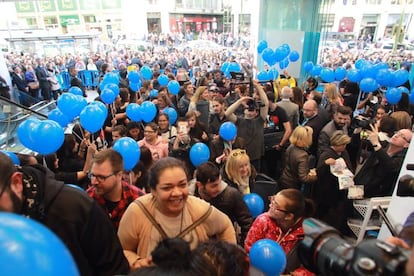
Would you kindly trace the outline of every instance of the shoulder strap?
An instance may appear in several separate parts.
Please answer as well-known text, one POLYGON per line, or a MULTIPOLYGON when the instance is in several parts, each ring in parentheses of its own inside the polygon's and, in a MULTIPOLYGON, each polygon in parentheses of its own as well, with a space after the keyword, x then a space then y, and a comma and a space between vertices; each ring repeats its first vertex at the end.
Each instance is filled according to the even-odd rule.
POLYGON ((182 238, 185 236, 194 229, 206 220, 211 213, 212 211, 212 206, 210 205, 208 210, 197 220, 189 226, 182 231, 182 232, 177 235, 178 238, 182 238))
MULTIPOLYGON (((137 200, 133 202, 135 203, 139 206, 146 216, 151 222, 158 231, 162 237, 164 239, 168 238, 167 234, 165 232, 162 228, 161 226, 150 213, 146 207, 141 203, 143 202, 137 201, 137 200)), ((212 211, 212 207, 210 206, 208 210, 197 220, 189 226, 186 228, 175 237, 179 238, 182 238, 198 226, 208 218, 212 211)))
POLYGON ((165 232, 162 228, 161 226, 150 213, 146 207, 142 204, 142 202, 135 200, 134 203, 135 203, 139 206, 146 216, 151 222, 158 231, 162 237, 164 239, 168 238, 167 234, 165 232))

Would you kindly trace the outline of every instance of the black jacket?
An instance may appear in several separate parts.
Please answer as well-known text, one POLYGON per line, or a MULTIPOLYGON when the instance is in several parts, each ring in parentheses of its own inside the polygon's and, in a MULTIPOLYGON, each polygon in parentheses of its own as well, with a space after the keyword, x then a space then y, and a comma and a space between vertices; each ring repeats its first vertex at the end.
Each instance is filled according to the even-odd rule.
POLYGON ((387 155, 386 149, 381 149, 377 151, 373 151, 354 178, 355 185, 364 185, 364 197, 367 198, 376 197, 391 196, 392 194, 400 172, 403 161, 407 151, 406 149, 392 156, 387 155))
MULTIPOLYGON (((239 244, 244 245, 244 241, 251 226, 253 219, 247 206, 243 199, 243 195, 236 189, 232 187, 227 186, 219 195, 212 199, 207 201, 212 205, 227 215, 233 223, 237 222, 241 229, 241 235, 239 244)), ((195 196, 200 197, 198 190, 196 188, 195 196)))
MULTIPOLYGON (((25 180, 33 177, 34 181, 39 187, 39 195, 36 199, 35 210, 29 208, 25 203, 22 210, 24 215, 29 215, 43 224, 53 231, 65 244, 74 257, 81 275, 110 275, 127 274, 129 271, 129 265, 123 254, 122 247, 110 221, 106 215, 93 199, 92 199, 84 192, 79 189, 73 188, 55 180, 52 172, 39 165, 22 168, 25 180)), ((27 192, 24 185, 24 193, 27 197, 27 192)))

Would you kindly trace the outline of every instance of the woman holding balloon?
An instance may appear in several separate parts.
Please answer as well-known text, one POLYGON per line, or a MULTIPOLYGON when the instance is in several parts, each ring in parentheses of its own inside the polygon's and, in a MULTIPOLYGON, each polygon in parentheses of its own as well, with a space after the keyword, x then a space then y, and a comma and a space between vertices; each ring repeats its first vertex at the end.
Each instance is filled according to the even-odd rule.
POLYGON ((314 275, 298 265, 300 263, 297 254, 297 248, 298 242, 302 240, 304 236, 304 231, 302 225, 304 219, 314 214, 315 206, 311 200, 305 198, 302 192, 296 189, 285 189, 270 198, 270 207, 268 211, 258 216, 255 220, 247 235, 244 246, 247 253, 249 253, 254 243, 263 239, 269 239, 277 242, 283 249, 287 257, 287 264, 286 273, 298 272, 305 273, 303 275, 314 275))

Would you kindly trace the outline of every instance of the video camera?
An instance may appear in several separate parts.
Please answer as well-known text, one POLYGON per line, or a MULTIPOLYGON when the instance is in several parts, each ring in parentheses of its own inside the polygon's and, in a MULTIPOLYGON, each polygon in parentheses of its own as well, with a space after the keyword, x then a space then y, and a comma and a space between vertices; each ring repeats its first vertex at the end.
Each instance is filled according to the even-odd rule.
POLYGON ((300 242, 298 252, 299 258, 304 266, 309 270, 320 275, 345 275, 349 276, 360 275, 405 275, 405 266, 410 255, 410 251, 376 239, 369 239, 363 241, 355 247, 341 237, 337 230, 318 220, 313 218, 309 218, 304 221, 303 226, 305 234, 304 239, 300 242))

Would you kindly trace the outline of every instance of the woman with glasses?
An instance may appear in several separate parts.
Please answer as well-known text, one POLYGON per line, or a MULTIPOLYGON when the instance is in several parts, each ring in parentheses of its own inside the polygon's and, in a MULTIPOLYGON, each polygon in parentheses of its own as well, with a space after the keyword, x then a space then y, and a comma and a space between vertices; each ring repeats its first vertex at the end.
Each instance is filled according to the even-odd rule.
POLYGON ((240 191, 243 194, 249 194, 252 190, 255 180, 256 172, 253 166, 251 165, 249 156, 244 149, 234 149, 230 151, 227 157, 227 160, 223 171, 222 172, 223 181, 240 191))
POLYGON ((159 127, 153 122, 151 122, 144 127, 144 138, 138 142, 139 147, 146 146, 151 151, 152 155, 153 161, 156 161, 160 159, 168 156, 168 143, 165 142, 159 134, 159 127))
POLYGON ((165 142, 169 142, 171 138, 177 135, 177 130, 175 126, 169 124, 169 118, 168 114, 162 113, 158 116, 158 125, 161 137, 162 137, 165 142))
POLYGON ((256 218, 251 227, 245 240, 244 248, 248 254, 254 242, 263 239, 270 239, 276 241, 283 249, 287 257, 287 267, 285 273, 288 274, 291 272, 300 270, 306 273, 301 275, 308 275, 309 272, 295 264, 299 264, 297 257, 297 243, 304 238, 304 231, 302 225, 304 219, 313 215, 315 209, 312 201, 305 198, 302 192, 296 189, 285 189, 270 198, 269 210, 256 218))
POLYGON ((315 171, 310 169, 308 164, 309 156, 308 149, 312 144, 312 137, 313 131, 311 127, 307 126, 297 126, 289 138, 290 145, 286 151, 285 156, 285 166, 279 179, 279 183, 282 189, 293 188, 300 190, 301 188, 308 190, 304 185, 310 185, 318 179, 315 171))
POLYGON ((190 243, 190 247, 194 249, 200 243, 208 240, 212 237, 235 244, 236 236, 232 223, 226 215, 208 203, 196 197, 189 195, 188 176, 183 162, 175 158, 169 157, 160 160, 151 167, 149 174, 149 182, 151 193, 140 197, 128 207, 121 220, 119 228, 118 235, 126 257, 132 270, 152 265, 151 253, 160 241, 167 238, 181 238, 190 243))

